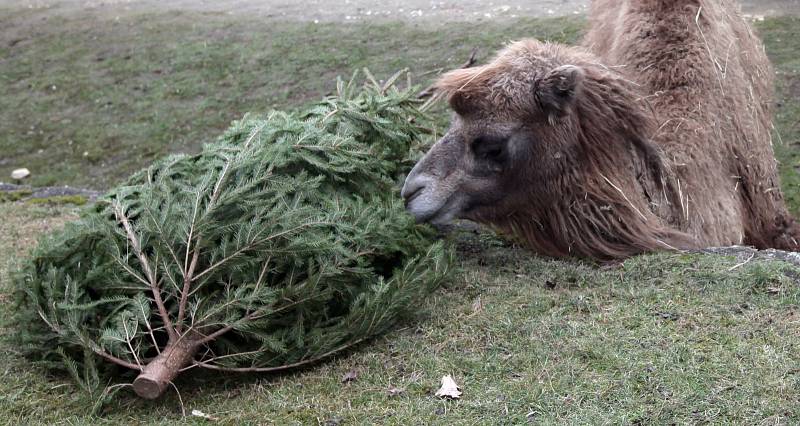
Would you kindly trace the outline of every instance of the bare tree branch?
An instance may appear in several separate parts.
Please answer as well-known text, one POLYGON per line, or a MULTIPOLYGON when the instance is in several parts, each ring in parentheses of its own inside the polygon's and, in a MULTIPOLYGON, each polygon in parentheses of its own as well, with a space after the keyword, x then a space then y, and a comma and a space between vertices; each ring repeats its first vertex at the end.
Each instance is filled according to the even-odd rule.
POLYGON ((107 360, 120 366, 139 371, 141 371, 143 367, 139 365, 126 361, 109 354, 101 349, 97 347, 93 347, 92 351, 99 356, 107 360))

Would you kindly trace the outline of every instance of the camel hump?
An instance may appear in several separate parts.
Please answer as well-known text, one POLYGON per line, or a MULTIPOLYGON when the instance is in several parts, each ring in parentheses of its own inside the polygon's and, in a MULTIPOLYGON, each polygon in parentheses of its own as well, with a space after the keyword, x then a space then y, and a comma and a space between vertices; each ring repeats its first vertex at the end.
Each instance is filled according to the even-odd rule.
POLYGON ((623 74, 642 84, 651 93, 668 90, 695 89, 705 96, 714 91, 717 98, 726 97, 726 87, 735 92, 741 85, 738 79, 743 79, 756 90, 754 99, 772 98, 772 73, 762 44, 743 17, 738 4, 731 0, 629 0, 620 2, 615 0, 597 0, 592 3, 591 24, 583 43, 590 50, 610 63, 620 66, 623 74))
POLYGON ((682 201, 682 208, 692 226, 686 231, 707 243, 746 243, 761 247, 796 248, 797 225, 785 209, 771 143, 771 108, 774 96, 773 73, 763 45, 742 15, 738 4, 730 0, 595 0, 592 5, 591 26, 583 44, 638 85, 643 97, 654 111, 660 128, 652 137, 656 145, 666 152, 682 189, 689 188, 682 201), (702 226, 710 222, 718 223, 716 227, 702 226), (719 191, 722 187, 733 191, 719 191))

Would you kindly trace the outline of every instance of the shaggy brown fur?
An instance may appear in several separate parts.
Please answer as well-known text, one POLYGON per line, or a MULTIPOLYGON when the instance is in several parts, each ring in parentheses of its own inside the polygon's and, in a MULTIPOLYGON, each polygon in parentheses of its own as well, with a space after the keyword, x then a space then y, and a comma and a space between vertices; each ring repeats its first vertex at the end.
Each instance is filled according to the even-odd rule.
POLYGON ((599 259, 615 259, 653 250, 746 244, 761 248, 797 249, 800 229, 786 210, 779 184, 771 140, 772 73, 763 48, 733 2, 725 0, 597 0, 592 3, 591 26, 582 47, 569 47, 529 40, 511 44, 486 66, 451 71, 437 85, 456 113, 451 131, 415 166, 404 187, 410 210, 422 220, 446 220, 461 217, 487 223, 515 236, 539 253, 559 257, 574 255, 599 259))

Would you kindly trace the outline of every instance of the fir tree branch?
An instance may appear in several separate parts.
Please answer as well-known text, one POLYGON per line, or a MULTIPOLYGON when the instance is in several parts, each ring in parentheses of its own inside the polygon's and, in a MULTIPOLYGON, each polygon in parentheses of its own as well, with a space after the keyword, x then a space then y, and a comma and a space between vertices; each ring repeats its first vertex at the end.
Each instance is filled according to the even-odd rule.
POLYGON ((265 122, 260 125, 252 130, 250 134, 243 147, 245 149, 249 148, 250 145, 254 139, 256 135, 262 131, 265 127, 267 123, 268 122, 265 122))
MULTIPOLYGON (((184 280, 179 303, 177 321, 177 333, 181 332, 185 315, 185 309, 188 301, 191 284, 194 280, 193 276, 199 259, 201 249, 202 235, 198 233, 194 246, 192 260, 188 268, 184 274, 184 280)), ((206 211, 213 210, 228 173, 232 160, 229 156, 225 164, 215 185, 206 207, 206 211)), ((187 244, 187 257, 192 238, 191 231, 187 244)), ((192 230, 195 224, 193 217, 192 230)))
MULTIPOLYGON (((209 363, 228 358, 240 356, 254 355, 255 354, 261 353, 263 352, 262 348, 257 350, 227 354, 225 355, 216 356, 200 361, 196 361, 190 365, 185 367, 181 369, 181 372, 197 367, 201 363, 209 363)), ((209 352, 206 352, 205 356, 209 352)))
POLYGON ((181 332, 182 325, 185 314, 185 309, 188 298, 188 286, 191 281, 186 278, 189 277, 189 255, 191 251, 193 251, 192 269, 193 269, 199 256, 199 240, 192 250, 192 245, 193 235, 198 213, 201 196, 201 192, 198 192, 194 205, 193 214, 188 235, 183 270, 183 289, 180 297, 177 324, 177 333, 181 332))
POLYGON ((195 244, 193 257, 189 269, 183 278, 183 287, 181 291, 177 321, 177 332, 180 333, 182 329, 183 323, 185 316, 185 311, 193 278, 194 271, 198 262, 200 251, 200 240, 199 238, 196 244, 195 244))
POLYGON ((97 355, 113 363, 123 367, 139 371, 140 371, 144 368, 140 365, 135 364, 117 357, 104 351, 98 344, 81 333, 76 333, 75 337, 84 347, 89 349, 97 355))
MULTIPOLYGON (((254 297, 257 293, 259 289, 263 282, 267 270, 272 258, 272 255, 269 255, 263 264, 261 269, 257 280, 253 289, 251 297, 254 297)), ((248 307, 247 315, 250 315, 250 308, 248 307)), ((249 304, 252 305, 252 302, 249 304)))
MULTIPOLYGON (((121 256, 122 256, 121 252, 118 252, 119 257, 115 256, 114 259, 122 268, 132 276, 149 288, 150 284, 146 279, 142 277, 128 265, 122 260, 121 256)), ((137 289, 137 287, 131 287, 131 289, 137 289)), ((119 288, 124 288, 123 286, 119 288)))
POLYGON ((137 365, 141 368, 141 363, 138 357, 137 353, 134 349, 131 343, 131 339, 136 335, 130 335, 127 325, 127 320, 126 322, 123 318, 122 323, 125 333, 125 341, 137 365))
POLYGON ((202 195, 198 192, 195 200, 192 217, 190 224, 189 235, 188 233, 187 242, 184 263, 182 271, 184 276, 186 276, 188 269, 189 260, 189 256, 191 251, 191 244, 193 237, 194 227, 196 223, 200 200, 202 195))
POLYGON ((142 266, 149 281, 149 286, 153 295, 160 316, 164 324, 170 340, 176 340, 178 336, 169 317, 169 315, 160 293, 160 287, 153 272, 150 267, 146 256, 143 252, 139 241, 135 234, 129 221, 123 210, 119 201, 114 201, 113 207, 117 220, 123 225, 129 241, 133 248, 135 254, 142 264, 142 266))
MULTIPOLYGON (((179 286, 172 274, 168 269, 168 265, 166 261, 162 261, 162 268, 163 268, 165 272, 164 274, 172 285, 176 292, 179 291, 179 286)), ((181 271, 181 275, 183 273, 182 269, 181 271)), ((179 263, 178 266, 180 266, 179 263)))
MULTIPOLYGON (((145 311, 144 310, 143 306, 139 306, 143 316, 143 319, 147 328, 150 337, 153 343, 153 346, 160 355, 161 352, 159 346, 156 341, 153 329, 148 319, 147 320, 147 315, 145 311)), ((149 311, 149 306, 148 309, 149 311)))
POLYGON ((338 347, 334 349, 312 358, 292 363, 274 367, 224 367, 208 363, 214 359, 203 361, 196 361, 191 365, 194 366, 218 371, 231 372, 258 372, 262 373, 271 372, 276 372, 299 367, 315 363, 320 361, 336 353, 343 351, 359 344, 373 336, 361 338, 338 347))
POLYGON ((205 321, 210 318, 224 310, 228 307, 237 304, 241 301, 237 299, 232 299, 227 301, 216 309, 220 310, 217 312, 207 312, 203 317, 198 320, 192 319, 192 324, 187 332, 193 330, 191 329, 196 328, 195 323, 200 323, 203 327, 207 327, 214 324, 205 324, 205 321))
MULTIPOLYGON (((236 326, 248 321, 261 318, 266 315, 267 309, 262 309, 246 315, 238 320, 233 322, 226 326, 198 340, 197 344, 202 345, 210 342, 216 339, 222 335, 234 329, 236 326)), ((269 311, 269 314, 275 314, 286 310, 290 308, 315 298, 311 296, 288 304, 277 309, 269 311)))
MULTIPOLYGON (((162 236, 166 234, 156 218, 155 217, 150 209, 144 209, 150 217, 158 232, 162 236)), ((172 244, 168 243, 165 244, 170 254, 176 265, 181 265, 174 250, 172 244)))
POLYGON ((211 272, 220 266, 244 252, 264 243, 291 233, 304 228, 319 225, 331 225, 331 223, 326 221, 316 221, 312 222, 309 222, 279 233, 271 235, 270 236, 260 240, 255 240, 215 263, 203 271, 192 278, 192 280, 196 280, 211 272))
POLYGON ((91 347, 92 351, 97 355, 113 363, 123 367, 139 371, 141 371, 143 367, 139 365, 126 361, 109 354, 101 349, 97 347, 91 347))

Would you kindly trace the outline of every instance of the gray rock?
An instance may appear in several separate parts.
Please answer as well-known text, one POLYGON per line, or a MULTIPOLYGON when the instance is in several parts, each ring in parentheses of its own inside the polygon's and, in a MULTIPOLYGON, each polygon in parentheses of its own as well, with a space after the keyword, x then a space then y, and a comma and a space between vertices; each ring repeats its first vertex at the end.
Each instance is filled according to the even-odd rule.
POLYGON ((0 192, 30 191, 30 195, 25 196, 22 200, 31 199, 41 199, 59 196, 63 196, 78 195, 86 197, 90 202, 94 202, 102 193, 101 192, 87 189, 75 188, 67 186, 55 187, 42 187, 36 188, 25 185, 17 185, 0 182, 0 192))

